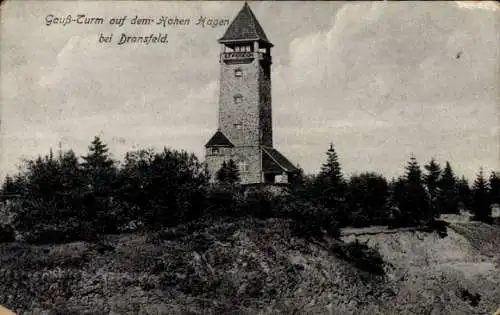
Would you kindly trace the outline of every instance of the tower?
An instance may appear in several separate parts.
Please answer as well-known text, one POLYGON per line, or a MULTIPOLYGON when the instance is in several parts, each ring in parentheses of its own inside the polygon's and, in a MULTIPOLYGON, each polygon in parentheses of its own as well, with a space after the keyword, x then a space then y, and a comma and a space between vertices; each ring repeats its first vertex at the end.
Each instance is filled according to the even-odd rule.
POLYGON ((242 184, 286 182, 299 170, 273 147, 271 84, 271 49, 273 45, 268 39, 264 31, 246 1, 243 7, 231 23, 223 36, 218 41, 221 46, 220 61, 220 84, 218 130, 206 144, 206 160, 212 180, 216 180, 216 174, 223 162, 232 159, 238 165, 242 184))

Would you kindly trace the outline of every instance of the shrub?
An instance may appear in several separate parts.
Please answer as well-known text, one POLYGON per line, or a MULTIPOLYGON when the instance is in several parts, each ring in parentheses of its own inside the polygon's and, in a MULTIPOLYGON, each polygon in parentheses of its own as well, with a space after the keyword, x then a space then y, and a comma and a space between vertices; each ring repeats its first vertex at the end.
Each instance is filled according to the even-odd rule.
POLYGON ((355 266, 360 269, 377 275, 381 275, 385 274, 384 267, 384 262, 382 257, 378 251, 374 249, 369 247, 366 243, 360 243, 357 239, 353 242, 347 243, 335 243, 332 247, 332 252, 340 258, 352 263, 355 266))
POLYGON ((279 213, 281 217, 292 219, 292 231, 296 236, 305 237, 321 237, 327 235, 333 237, 339 237, 340 233, 338 221, 335 220, 335 214, 332 210, 316 205, 309 201, 292 197, 291 197, 281 199, 279 213))
POLYGON ((470 305, 474 307, 478 305, 481 299, 481 295, 478 293, 474 294, 470 293, 467 289, 462 289, 461 292, 461 296, 463 300, 469 302, 470 305))
POLYGON ((207 196, 207 208, 204 215, 210 217, 222 217, 226 216, 233 217, 237 217, 242 214, 237 211, 238 205, 238 194, 239 196, 238 188, 232 185, 215 185, 209 189, 207 196))
POLYGON ((350 224, 357 227, 368 226, 374 224, 382 224, 387 222, 387 204, 389 192, 389 187, 386 179, 381 175, 374 173, 364 173, 352 176, 348 184, 348 198, 350 224))
POLYGON ((275 196, 269 191, 257 188, 251 188, 245 192, 240 200, 238 207, 241 213, 244 213, 252 216, 256 218, 260 218, 262 219, 275 217, 277 216, 276 209, 276 202, 279 197, 275 196))
POLYGON ((81 240, 89 241, 93 241, 97 238, 97 234, 95 232, 95 228, 90 224, 86 222, 80 222, 75 217, 64 222, 47 222, 41 221, 33 225, 30 230, 22 229, 19 232, 23 240, 28 243, 37 244, 55 244, 64 243, 81 240))
POLYGON ((449 223, 445 221, 441 220, 435 220, 430 222, 421 230, 428 232, 436 232, 439 236, 443 238, 447 236, 447 228, 449 225, 449 223))
POLYGON ((14 229, 10 226, 6 225, 7 226, 0 226, 0 243, 6 243, 15 241, 15 233, 14 229))

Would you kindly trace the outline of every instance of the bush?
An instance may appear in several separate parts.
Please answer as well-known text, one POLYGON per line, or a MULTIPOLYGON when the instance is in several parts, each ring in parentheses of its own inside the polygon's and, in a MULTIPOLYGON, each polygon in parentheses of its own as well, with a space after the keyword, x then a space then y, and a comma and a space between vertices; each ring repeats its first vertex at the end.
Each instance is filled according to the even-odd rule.
POLYGON ((276 211, 279 197, 274 195, 269 191, 263 189, 255 188, 250 188, 244 193, 242 198, 239 201, 238 207, 241 213, 244 213, 252 216, 256 218, 264 219, 268 218, 277 217, 278 215, 276 211))
POLYGON ((0 243, 6 243, 15 241, 15 233, 14 229, 10 226, 0 226, 0 243))
POLYGON ((331 237, 339 237, 340 233, 338 221, 335 220, 335 213, 331 210, 312 203, 312 202, 290 196, 290 197, 282 199, 278 212, 282 218, 288 218, 292 220, 292 233, 297 236, 304 237, 321 237, 327 235, 331 237))
POLYGON ((348 184, 348 193, 349 219, 350 225, 357 227, 369 226, 375 224, 383 224, 387 222, 388 215, 387 212, 387 207, 389 192, 389 187, 386 179, 381 175, 374 173, 363 173, 361 174, 352 176, 348 184))
POLYGON ((340 258, 352 263, 355 266, 360 269, 377 275, 381 275, 385 274, 384 267, 384 262, 382 257, 378 251, 374 249, 369 247, 366 243, 360 243, 357 239, 353 242, 347 243, 335 243, 332 247, 332 252, 340 258))
POLYGON ((435 220, 430 222, 429 222, 426 227, 425 226, 422 230, 426 232, 436 232, 439 236, 443 238, 447 236, 447 228, 449 225, 449 223, 445 221, 441 220, 435 220))
POLYGON ((469 302, 470 305, 474 307, 476 307, 479 303, 481 299, 481 295, 478 293, 474 294, 470 293, 467 289, 462 289, 461 292, 461 296, 463 300, 469 302))
POLYGON ((19 231, 21 237, 25 242, 33 244, 56 244, 65 243, 82 240, 89 241, 93 241, 98 237, 93 226, 85 222, 80 222, 76 219, 71 219, 65 222, 58 222, 54 223, 50 222, 40 222, 32 226, 31 230, 27 230, 23 229, 19 231))
POLYGON ((241 215, 238 210, 238 201, 239 191, 237 187, 230 185, 217 185, 210 188, 207 195, 207 207, 204 215, 210 217, 237 217, 241 215))

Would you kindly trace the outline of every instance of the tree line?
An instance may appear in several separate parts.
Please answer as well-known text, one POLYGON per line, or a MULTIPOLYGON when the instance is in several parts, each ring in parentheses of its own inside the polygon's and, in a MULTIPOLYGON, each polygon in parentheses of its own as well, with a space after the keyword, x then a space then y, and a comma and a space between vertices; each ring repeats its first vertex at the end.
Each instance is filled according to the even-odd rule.
POLYGON ((448 161, 443 169, 433 158, 422 170, 415 157, 411 156, 403 176, 389 181, 380 174, 369 172, 353 175, 347 180, 343 174, 335 148, 331 145, 327 152, 326 160, 318 174, 306 176, 302 173, 293 180, 287 194, 276 194, 264 189, 242 187, 239 183, 240 175, 234 160, 224 163, 216 174, 218 185, 210 185, 206 166, 193 154, 166 148, 162 151, 142 150, 127 153, 121 164, 111 158, 107 146, 96 136, 89 146, 87 154, 80 158, 71 150, 48 154, 26 162, 17 174, 7 176, 2 186, 3 195, 17 195, 16 199, 9 203, 8 208, 14 215, 13 227, 27 242, 58 242, 93 239, 99 235, 147 229, 154 230, 207 218, 250 216, 262 218, 279 217, 291 219, 295 232, 306 236, 325 235, 338 236, 338 228, 344 226, 363 226, 376 225, 409 226, 430 225, 441 213, 458 213, 461 208, 472 210, 475 220, 491 222, 491 204, 500 203, 500 178, 494 171, 487 180, 481 168, 471 187, 464 177, 456 177, 448 161))
POLYGON ((398 226, 412 226, 431 223, 441 214, 459 214, 461 210, 467 210, 473 213, 473 220, 491 223, 492 219, 492 204, 500 204, 500 178, 498 172, 492 172, 487 180, 481 167, 471 187, 464 176, 457 177, 452 168, 450 162, 446 161, 444 168, 433 158, 422 168, 413 154, 409 158, 403 175, 389 181, 382 175, 374 172, 368 172, 352 175, 348 180, 343 176, 337 153, 332 144, 327 153, 327 160, 322 166, 319 174, 307 177, 302 180, 301 193, 323 205, 338 212, 336 216, 342 226, 367 226, 375 224, 386 224, 398 226))

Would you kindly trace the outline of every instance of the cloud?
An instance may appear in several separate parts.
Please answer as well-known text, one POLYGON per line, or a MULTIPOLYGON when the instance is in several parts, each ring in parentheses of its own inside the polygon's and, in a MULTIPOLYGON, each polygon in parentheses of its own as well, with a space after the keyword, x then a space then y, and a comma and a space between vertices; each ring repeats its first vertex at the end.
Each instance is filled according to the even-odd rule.
MULTIPOLYGON (((360 2, 354 3, 322 2, 287 3, 283 2, 257 2, 251 6, 273 43, 273 108, 274 142, 292 161, 301 164, 308 172, 317 170, 331 141, 337 146, 342 164, 346 172, 364 169, 378 170, 389 176, 399 173, 411 151, 424 160, 434 155, 457 166, 457 172, 472 176, 480 163, 498 168, 498 156, 491 153, 499 142, 497 126, 498 74, 500 47, 497 18, 493 11, 463 9, 459 4, 443 2, 360 2)), ((143 47, 104 46, 96 44, 99 33, 130 33, 159 31, 155 28, 97 26, 93 27, 41 27, 40 22, 48 12, 59 15, 75 12, 107 16, 160 15, 233 17, 242 4, 219 2, 196 2, 186 6, 183 2, 98 3, 36 3, 10 2, 2 12, 2 28, 17 29, 14 37, 2 31, 1 86, 3 154, 2 168, 11 170, 20 155, 34 155, 45 152, 59 143, 83 153, 94 135, 100 133, 117 157, 131 148, 171 146, 192 151, 203 157, 203 145, 216 129, 217 121, 219 66, 218 61, 219 48, 216 41, 223 33, 223 28, 169 28, 170 45, 143 47)))
MULTIPOLYGON (((275 69, 275 109, 276 143, 295 148, 291 154, 301 161, 310 161, 305 168, 315 171, 322 161, 322 154, 331 140, 338 145, 346 171, 354 171, 361 166, 382 171, 388 175, 400 172, 393 166, 402 165, 412 151, 424 159, 436 154, 443 159, 457 160, 461 154, 473 160, 472 156, 481 154, 482 150, 465 151, 461 143, 484 148, 498 143, 498 137, 480 137, 484 133, 491 135, 489 127, 498 123, 496 112, 498 88, 494 69, 498 67, 499 41, 495 42, 495 24, 471 18, 467 13, 453 10, 452 6, 441 4, 413 4, 409 9, 406 3, 345 4, 338 12, 328 29, 295 38, 289 44, 290 62, 275 69), (456 57, 458 52, 463 52, 460 60, 456 57), (463 20, 471 23, 458 24, 463 20)), ((462 163, 460 171, 470 176, 478 165, 462 163)), ((484 159, 491 165, 498 165, 498 155, 484 159)))
POLYGON ((496 1, 455 1, 456 5, 460 8, 469 9, 479 9, 492 11, 496 11, 500 9, 500 4, 496 1))

